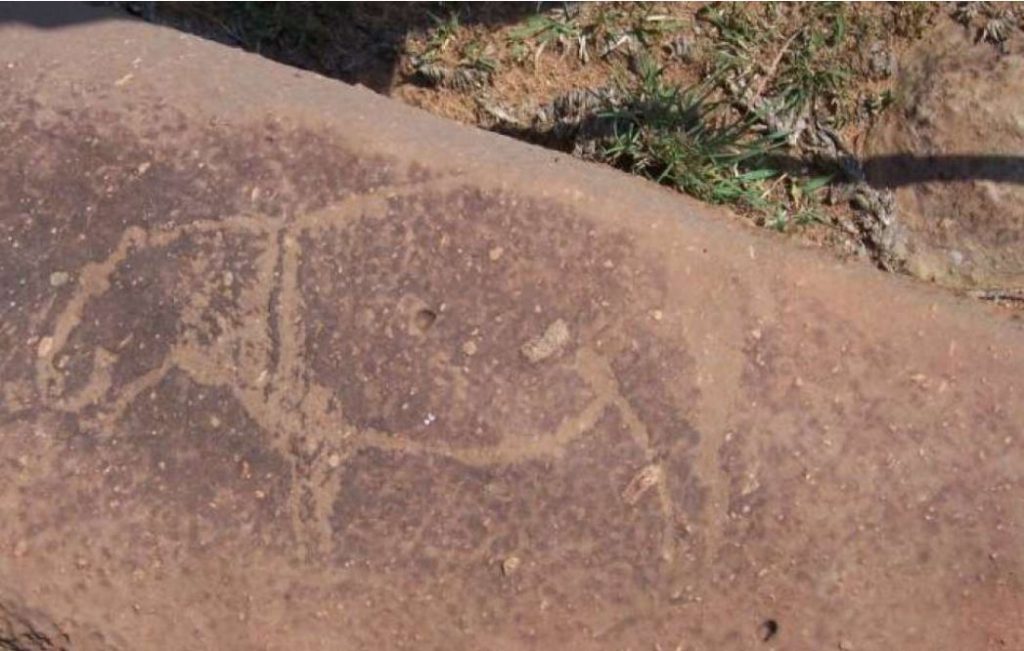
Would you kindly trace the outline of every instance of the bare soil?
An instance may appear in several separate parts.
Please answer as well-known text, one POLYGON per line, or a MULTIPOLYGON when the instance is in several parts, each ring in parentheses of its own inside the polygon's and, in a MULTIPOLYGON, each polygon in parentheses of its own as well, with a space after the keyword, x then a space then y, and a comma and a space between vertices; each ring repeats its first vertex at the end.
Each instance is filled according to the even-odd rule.
POLYGON ((949 24, 930 32, 929 39, 906 54, 896 87, 903 101, 874 128, 867 143, 872 183, 896 188, 896 212, 905 231, 907 269, 915 276, 949 286, 1024 300, 1024 57, 1021 52, 1002 52, 971 39, 958 25, 949 24))

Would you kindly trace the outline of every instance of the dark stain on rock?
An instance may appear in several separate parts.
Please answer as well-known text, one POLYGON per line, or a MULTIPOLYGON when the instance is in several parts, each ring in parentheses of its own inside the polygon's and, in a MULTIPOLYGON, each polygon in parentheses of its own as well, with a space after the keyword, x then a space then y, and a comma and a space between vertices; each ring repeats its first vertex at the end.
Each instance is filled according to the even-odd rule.
POLYGON ((654 491, 631 505, 622 499, 622 490, 646 460, 614 410, 609 410, 594 427, 568 446, 562 460, 538 460, 477 469, 438 457, 366 449, 347 462, 332 515, 338 564, 402 577, 411 591, 443 599, 444 590, 451 589, 470 599, 493 618, 490 625, 506 629, 517 639, 527 634, 515 625, 541 602, 562 631, 608 629, 610 621, 629 620, 628 628, 644 626, 646 596, 621 586, 638 584, 651 598, 664 588, 660 583, 662 519, 654 491), (434 584, 437 576, 444 576, 447 588, 434 584), (614 620, 592 617, 603 612, 614 620))
POLYGON ((695 366, 692 356, 677 343, 669 342, 646 329, 634 328, 626 338, 626 343, 612 361, 612 368, 622 393, 646 427, 654 449, 664 451, 673 447, 682 439, 691 447, 698 442, 699 436, 686 417, 695 407, 699 394, 694 378, 695 366))
MULTIPOLYGON (((198 385, 182 372, 172 371, 158 385, 135 401, 125 415, 116 440, 110 443, 109 449, 123 451, 109 455, 111 471, 105 478, 109 497, 121 492, 126 500, 162 505, 167 510, 156 519, 180 530, 168 533, 181 535, 197 517, 215 523, 211 528, 219 536, 248 536, 278 538, 284 528, 279 516, 285 508, 291 486, 290 466, 282 454, 274 450, 269 434, 254 422, 226 388, 198 385)), ((192 536, 192 543, 202 544, 192 536)))
POLYGON ((275 547, 288 545, 292 539, 286 515, 292 480, 289 464, 274 446, 269 434, 252 421, 226 388, 198 385, 182 372, 174 370, 152 389, 136 397, 117 427, 95 427, 70 414, 43 411, 31 424, 7 430, 0 462, 13 483, 11 493, 18 498, 0 504, 10 535, 25 537, 35 554, 76 546, 85 553, 103 553, 109 545, 123 550, 108 562, 121 568, 152 563, 155 541, 164 540, 182 549, 202 547, 216 540, 229 545, 275 547))
POLYGON ((316 379, 339 395, 346 415, 358 426, 394 432, 414 432, 417 438, 462 446, 494 443, 503 431, 534 435, 555 430, 564 418, 578 412, 592 396, 572 364, 575 350, 599 322, 611 320, 623 308, 630 292, 631 273, 622 266, 632 247, 621 236, 595 234, 568 209, 555 203, 466 187, 445 193, 434 191, 390 200, 385 219, 364 215, 324 237, 318 234, 304 237, 300 284, 308 315, 306 322, 308 355, 316 379), (523 343, 538 336, 559 318, 567 322, 571 340, 558 355, 532 366, 518 352, 523 343), (416 327, 418 317, 430 312, 430 327, 416 327))
POLYGON ((54 288, 49 279, 55 271, 73 275, 87 263, 107 258, 129 225, 159 230, 199 220, 216 220, 239 214, 287 216, 318 208, 345 197, 389 184, 425 177, 422 168, 410 169, 408 175, 384 159, 351 154, 342 144, 303 127, 270 120, 239 129, 213 124, 197 127, 180 112, 158 103, 138 104, 130 114, 54 110, 31 98, 10 94, 0 100, 4 119, 0 124, 0 217, 0 241, 6 254, 0 258, 0 362, 9 376, 31 372, 35 350, 25 342, 49 329, 55 312, 73 291, 74 282, 54 288))
POLYGON ((692 446, 700 439, 700 433, 688 427, 686 434, 680 438, 672 448, 663 453, 661 461, 663 465, 666 487, 676 511, 674 527, 677 537, 687 538, 692 534, 693 525, 704 517, 707 503, 708 489, 704 481, 696 475, 693 468, 695 452, 692 446))
POLYGON ((253 262, 267 243, 254 235, 214 232, 202 234, 185 234, 171 244, 132 251, 111 274, 107 291, 89 301, 84 308, 81 322, 69 338, 66 348, 57 357, 55 365, 66 377, 65 395, 72 395, 84 386, 96 370, 97 350, 110 361, 110 387, 104 395, 115 395, 124 385, 157 368, 168 358, 171 349, 186 335, 195 346, 213 346, 226 329, 249 319, 267 319, 266 314, 239 306, 241 288, 252 282, 256 273, 253 262))

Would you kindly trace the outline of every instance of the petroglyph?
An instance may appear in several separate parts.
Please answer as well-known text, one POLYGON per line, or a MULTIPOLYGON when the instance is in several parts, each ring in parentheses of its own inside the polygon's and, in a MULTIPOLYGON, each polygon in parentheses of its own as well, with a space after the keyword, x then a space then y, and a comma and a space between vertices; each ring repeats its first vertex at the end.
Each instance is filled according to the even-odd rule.
MULTIPOLYGON (((673 560, 675 511, 652 438, 619 386, 606 355, 577 340, 574 352, 566 353, 570 338, 569 324, 560 317, 523 346, 507 342, 532 364, 557 360, 570 374, 583 380, 592 397, 577 410, 565 414, 550 431, 525 430, 509 425, 496 442, 462 446, 441 439, 421 440, 408 432, 355 425, 329 386, 318 380, 309 367, 305 301, 299 275, 305 256, 302 239, 330 237, 356 219, 381 219, 395 200, 414 199, 427 185, 416 183, 356 195, 324 209, 287 219, 255 215, 238 215, 215 220, 199 220, 169 229, 148 231, 135 226, 126 229, 111 254, 72 273, 78 280, 72 295, 56 318, 52 331, 37 342, 36 384, 39 396, 50 409, 71 414, 98 436, 110 436, 135 403, 153 392, 174 372, 183 373, 198 385, 225 389, 269 437, 270 446, 291 463, 292 484, 287 507, 293 530, 312 554, 327 551, 332 535, 329 516, 343 466, 357 452, 368 449, 447 458, 477 469, 562 457, 573 442, 589 433, 608 410, 617 410, 632 441, 639 446, 649 463, 625 499, 633 506, 646 491, 654 489, 664 521, 662 558, 673 560), (162 324, 173 336, 162 355, 147 368, 135 368, 127 378, 118 365, 125 349, 142 333, 119 331, 116 345, 84 348, 75 342, 76 332, 86 326, 90 304, 121 288, 148 282, 134 271, 146 267, 154 278, 171 277, 174 323, 162 324), (86 370, 75 384, 68 381, 71 366, 86 370)), ((414 314, 410 334, 423 337, 438 316, 415 301, 404 309, 414 314), (426 310, 432 315, 426 326, 417 317, 426 310)), ((459 188, 458 177, 429 183, 433 193, 459 188)), ((467 377, 457 373, 454 382, 457 400, 465 400, 467 377)), ((430 428, 438 416, 429 412, 422 421, 430 428)))
POLYGON ((14 645, 39 642, 39 633, 77 651, 118 648, 310 649, 413 648, 733 649, 777 644, 790 648, 1021 648, 1021 330, 952 301, 730 228, 714 210, 514 142, 432 120, 363 92, 135 21, 76 19, 51 29, 43 21, 1 23, 7 110, 0 131, 7 167, 0 196, 0 313, 0 520, 0 614, 18 626, 14 645), (569 336, 534 363, 521 350, 561 319, 569 336))

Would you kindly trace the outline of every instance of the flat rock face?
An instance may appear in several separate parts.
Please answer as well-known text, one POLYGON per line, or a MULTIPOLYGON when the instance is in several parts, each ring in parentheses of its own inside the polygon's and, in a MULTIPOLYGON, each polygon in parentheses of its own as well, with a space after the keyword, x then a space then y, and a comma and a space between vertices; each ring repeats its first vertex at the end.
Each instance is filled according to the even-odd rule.
POLYGON ((912 274, 947 286, 1016 289, 1024 287, 1024 71, 1024 56, 1019 51, 1002 55, 989 43, 975 43, 965 28, 950 23, 932 32, 930 37, 905 56, 898 85, 899 109, 891 110, 869 138, 870 155, 884 157, 868 168, 873 183, 884 185, 897 178, 915 181, 896 190, 897 213, 908 239, 907 266, 912 274))
POLYGON ((0 647, 34 649, 1007 649, 1024 647, 1024 337, 1020 325, 865 268, 848 267, 732 226, 723 214, 613 172, 435 119, 367 93, 159 28, 64 7, 72 22, 43 29, 10 19, 0 26, 0 301, 0 647))

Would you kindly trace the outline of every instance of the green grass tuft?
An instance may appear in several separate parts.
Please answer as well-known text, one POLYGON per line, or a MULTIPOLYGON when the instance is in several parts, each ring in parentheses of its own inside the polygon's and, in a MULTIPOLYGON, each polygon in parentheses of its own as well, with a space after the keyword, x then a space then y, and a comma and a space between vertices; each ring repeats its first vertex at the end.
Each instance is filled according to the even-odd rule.
POLYGON ((769 154, 780 149, 785 142, 780 134, 757 133, 753 119, 736 116, 723 101, 712 99, 713 88, 707 85, 684 89, 666 83, 659 68, 648 64, 635 87, 625 89, 626 99, 602 115, 613 125, 613 134, 603 151, 604 158, 619 167, 713 203, 739 203, 758 210, 768 210, 771 206, 765 200, 767 182, 779 175, 779 171, 766 164, 769 154))

